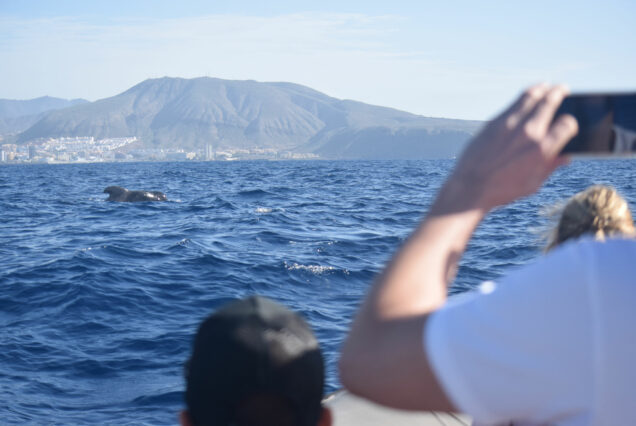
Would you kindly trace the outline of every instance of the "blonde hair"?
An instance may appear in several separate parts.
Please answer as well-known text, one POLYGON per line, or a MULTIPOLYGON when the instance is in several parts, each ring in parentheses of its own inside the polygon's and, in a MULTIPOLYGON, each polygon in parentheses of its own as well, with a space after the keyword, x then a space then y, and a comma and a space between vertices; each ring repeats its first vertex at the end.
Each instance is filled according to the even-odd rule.
POLYGON ((546 252, 569 239, 575 239, 587 234, 592 235, 597 239, 602 241, 607 237, 615 235, 634 235, 635 231, 633 220, 628 204, 617 192, 614 188, 603 185, 594 185, 572 196, 560 211, 558 224, 550 235, 546 252))

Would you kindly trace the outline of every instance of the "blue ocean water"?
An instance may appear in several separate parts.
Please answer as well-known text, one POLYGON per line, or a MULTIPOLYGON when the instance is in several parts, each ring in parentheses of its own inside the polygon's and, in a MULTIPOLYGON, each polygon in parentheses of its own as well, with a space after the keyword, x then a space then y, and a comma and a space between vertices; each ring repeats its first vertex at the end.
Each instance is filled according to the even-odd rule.
MULTIPOLYGON (((337 353, 353 314, 375 275, 423 215, 453 164, 451 160, 364 162, 341 161, 75 164, 69 165, 9 165, 0 167, 0 417, 2 424, 176 424, 178 411, 183 407, 183 368, 197 324, 219 304, 254 292, 271 297, 302 313, 312 325, 326 354, 329 392, 339 387, 336 371, 337 353), (171 201, 164 203, 108 203, 102 191, 108 185, 164 191, 171 201)), ((543 209, 593 183, 613 184, 635 207, 634 160, 577 161, 557 172, 538 194, 496 211, 479 227, 463 259, 452 292, 461 292, 541 254, 541 232, 547 225, 543 209)))

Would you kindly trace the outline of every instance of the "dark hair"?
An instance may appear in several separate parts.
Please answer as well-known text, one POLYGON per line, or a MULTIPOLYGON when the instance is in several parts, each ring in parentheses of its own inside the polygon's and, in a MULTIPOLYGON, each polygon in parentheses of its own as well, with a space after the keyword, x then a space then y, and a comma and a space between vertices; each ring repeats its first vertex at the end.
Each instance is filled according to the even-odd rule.
POLYGON ((292 425, 315 426, 319 421, 322 409, 321 405, 324 383, 324 363, 317 341, 307 323, 299 316, 282 306, 268 299, 260 297, 251 297, 228 304, 207 318, 199 327, 194 343, 192 355, 186 365, 186 402, 191 420, 195 425, 280 426, 292 425))

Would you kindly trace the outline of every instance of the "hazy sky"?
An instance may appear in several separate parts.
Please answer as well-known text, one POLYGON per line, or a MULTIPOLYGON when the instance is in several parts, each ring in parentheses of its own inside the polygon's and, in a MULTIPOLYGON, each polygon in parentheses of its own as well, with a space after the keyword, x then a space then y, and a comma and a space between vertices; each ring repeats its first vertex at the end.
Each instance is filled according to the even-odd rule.
POLYGON ((96 99, 113 96, 146 79, 165 76, 186 77, 210 76, 228 79, 252 79, 260 81, 287 81, 307 85, 328 95, 388 106, 427 116, 480 119, 490 118, 524 87, 537 81, 565 82, 575 91, 636 90, 636 0, 574 1, 452 1, 398 0, 370 1, 246 1, 130 0, 88 1, 82 0, 28 1, 0 0, 0 98, 26 99, 47 95, 58 97, 96 99))

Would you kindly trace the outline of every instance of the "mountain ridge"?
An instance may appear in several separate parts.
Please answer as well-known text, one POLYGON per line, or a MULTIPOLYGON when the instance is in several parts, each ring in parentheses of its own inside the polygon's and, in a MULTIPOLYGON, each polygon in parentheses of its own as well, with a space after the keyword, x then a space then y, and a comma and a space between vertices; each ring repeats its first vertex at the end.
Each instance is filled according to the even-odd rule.
POLYGON ((65 99, 46 96, 36 98, 26 100, 4 99, 0 99, 0 135, 18 133, 27 129, 43 117, 46 112, 53 110, 61 109, 78 104, 89 102, 83 99, 65 99))
POLYGON ((163 77, 143 81, 116 96, 48 112, 30 127, 18 135, 17 142, 23 143, 40 138, 75 136, 92 136, 96 138, 137 137, 146 148, 179 148, 187 150, 201 150, 210 144, 215 151, 245 149, 263 149, 316 154, 323 158, 419 158, 449 157, 455 155, 482 123, 474 121, 425 117, 386 107, 371 105, 356 101, 337 99, 305 86, 286 82, 263 83, 252 80, 226 80, 208 77, 190 79, 163 77))

